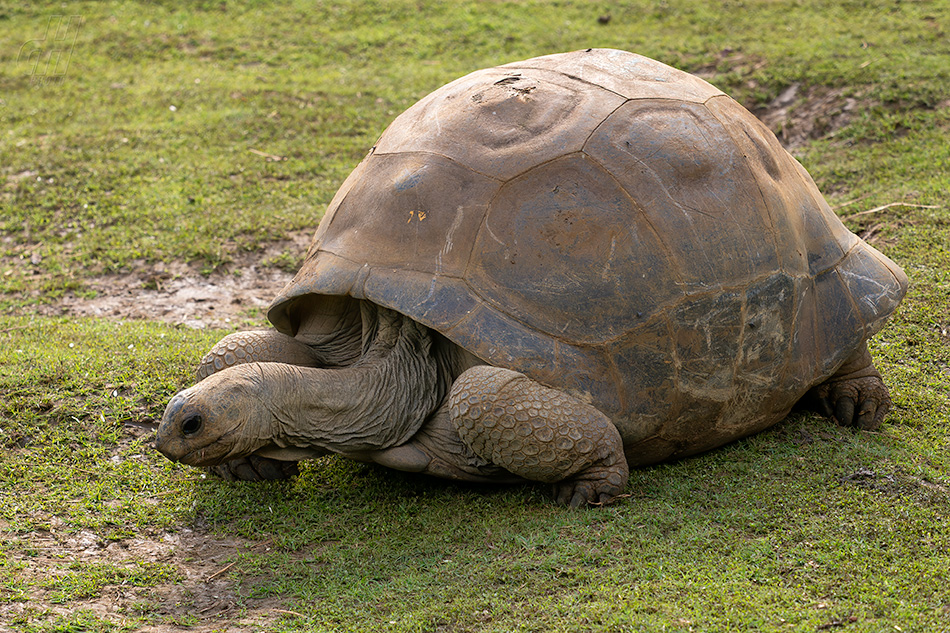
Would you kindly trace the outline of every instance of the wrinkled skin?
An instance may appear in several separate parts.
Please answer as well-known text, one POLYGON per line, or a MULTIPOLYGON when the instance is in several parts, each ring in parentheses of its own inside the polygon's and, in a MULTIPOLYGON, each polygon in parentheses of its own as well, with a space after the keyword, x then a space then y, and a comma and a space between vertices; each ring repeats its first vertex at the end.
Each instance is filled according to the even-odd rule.
POLYGON ((823 415, 833 419, 841 425, 854 427, 863 430, 877 430, 883 423, 884 419, 892 404, 886 387, 878 371, 874 366, 865 344, 855 356, 843 365, 832 378, 812 390, 806 397, 806 403, 823 415))

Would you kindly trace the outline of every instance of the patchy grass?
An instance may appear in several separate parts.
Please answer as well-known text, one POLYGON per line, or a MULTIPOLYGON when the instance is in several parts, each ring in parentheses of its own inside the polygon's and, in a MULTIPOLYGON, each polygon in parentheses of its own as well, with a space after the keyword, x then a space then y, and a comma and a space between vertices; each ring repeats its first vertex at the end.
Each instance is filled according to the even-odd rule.
MULTIPOLYGON (((945 2, 574 2, 122 2, 18 3, 0 4, 0 280, 0 621, 22 631, 186 630, 191 627, 280 631, 816 631, 944 630, 950 628, 950 433, 950 223, 946 201, 950 185, 950 9, 945 2), (795 150, 848 224, 905 267, 914 284, 908 298, 871 347, 895 400, 882 432, 853 434, 801 413, 772 430, 707 455, 632 473, 623 504, 591 512, 567 512, 550 504, 544 487, 493 488, 450 484, 334 459, 309 462, 295 481, 264 485, 224 484, 164 460, 148 446, 167 397, 189 382, 196 359, 220 335, 145 322, 43 318, 31 314, 36 303, 95 292, 97 276, 181 259, 206 272, 221 268, 295 231, 313 228, 336 187, 393 117, 431 89, 476 68, 551 52, 604 45, 636 51, 708 77, 751 107, 767 109, 792 85, 856 99, 846 125, 795 150), (56 14, 83 17, 64 76, 44 76, 33 63, 54 47, 38 40, 56 14)), ((269 266, 292 268, 300 252, 267 253, 269 266)))

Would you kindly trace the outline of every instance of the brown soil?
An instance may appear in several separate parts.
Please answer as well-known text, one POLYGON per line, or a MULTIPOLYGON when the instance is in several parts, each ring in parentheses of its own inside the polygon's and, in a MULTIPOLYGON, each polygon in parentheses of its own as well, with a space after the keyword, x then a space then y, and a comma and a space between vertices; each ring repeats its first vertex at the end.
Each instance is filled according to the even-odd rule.
MULTIPOLYGON (((796 83, 787 87, 768 105, 744 104, 774 132, 785 148, 791 151, 815 139, 833 137, 837 131, 848 124, 856 113, 873 105, 871 101, 861 97, 859 93, 849 96, 845 95, 846 90, 824 86, 811 86, 803 89, 800 84, 796 83)), ((765 65, 765 61, 728 48, 717 53, 715 63, 697 70, 696 75, 714 83, 719 68, 727 67, 734 73, 746 78, 745 85, 751 93, 759 86, 752 77, 754 73, 765 65)))
POLYGON ((33 533, 19 544, 35 553, 16 562, 26 565, 20 572, 22 579, 40 587, 54 577, 82 565, 108 565, 135 570, 141 564, 158 564, 175 569, 179 579, 151 587, 108 585, 95 598, 67 600, 61 605, 54 588, 34 589, 28 600, 0 605, 0 621, 13 622, 30 619, 34 625, 44 621, 51 622, 80 610, 90 612, 98 618, 116 623, 145 614, 148 619, 158 623, 142 626, 138 631, 153 633, 268 630, 268 623, 292 613, 282 608, 278 598, 256 599, 240 595, 227 573, 241 552, 267 550, 268 543, 255 543, 183 529, 179 532, 157 533, 146 538, 135 538, 105 543, 99 534, 86 530, 71 534, 59 533, 60 520, 52 516, 49 531, 33 533))
POLYGON ((261 266, 259 262, 271 260, 286 252, 300 254, 301 260, 309 245, 313 231, 293 233, 285 240, 268 245, 261 251, 237 255, 234 262, 223 269, 205 276, 196 264, 173 263, 139 264, 132 272, 94 277, 85 282, 86 288, 95 292, 95 297, 89 298, 70 292, 52 303, 39 305, 36 309, 40 314, 157 320, 197 328, 213 327, 224 328, 252 323, 262 324, 264 311, 278 292, 292 277, 292 273, 272 267, 261 266))
POLYGON ((833 137, 836 131, 847 125, 856 113, 867 108, 871 104, 852 96, 845 96, 843 89, 834 89, 822 86, 812 86, 803 91, 799 84, 792 84, 765 107, 754 110, 754 114, 772 130, 786 149, 791 150, 801 146, 814 139, 833 137))

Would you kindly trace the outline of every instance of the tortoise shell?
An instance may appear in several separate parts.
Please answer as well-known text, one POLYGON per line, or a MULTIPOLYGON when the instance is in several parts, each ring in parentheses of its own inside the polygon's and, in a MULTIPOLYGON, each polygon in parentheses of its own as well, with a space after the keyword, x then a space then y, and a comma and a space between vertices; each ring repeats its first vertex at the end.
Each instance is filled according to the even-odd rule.
POLYGON ((617 50, 592 50, 546 56, 474 72, 431 93, 398 117, 339 189, 321 222, 301 270, 276 299, 267 315, 279 331, 295 336, 307 295, 348 295, 394 309, 426 325, 488 363, 512 369, 594 404, 618 424, 632 465, 706 450, 779 421, 810 387, 825 380, 880 326, 906 293, 907 279, 899 267, 848 231, 827 205, 810 176, 751 113, 707 82, 648 58, 617 50))

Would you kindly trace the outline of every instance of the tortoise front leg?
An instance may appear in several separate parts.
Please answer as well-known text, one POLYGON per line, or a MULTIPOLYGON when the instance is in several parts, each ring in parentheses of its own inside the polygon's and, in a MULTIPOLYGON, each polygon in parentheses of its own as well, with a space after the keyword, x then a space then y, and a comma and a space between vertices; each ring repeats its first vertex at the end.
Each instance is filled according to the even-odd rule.
POLYGON ((449 413, 461 438, 479 457, 525 479, 556 484, 556 501, 573 507, 606 502, 619 494, 630 475, 619 432, 606 416, 595 408, 563 392, 546 387, 517 372, 489 366, 479 366, 467 370, 454 382, 449 398, 449 413))
POLYGON ((852 357, 848 359, 836 373, 825 382, 812 389, 811 395, 822 414, 833 419, 841 425, 854 427, 865 430, 873 430, 880 427, 892 403, 887 388, 873 363, 865 341, 852 357))
POLYGON ((197 377, 199 381, 225 368, 248 362, 278 362, 301 366, 318 367, 325 365, 319 355, 309 346, 292 337, 273 330, 254 330, 233 333, 223 338, 202 358, 197 370, 197 377))
MULTIPOLYGON (((253 330, 233 333, 219 340, 202 359, 197 370, 197 377, 200 381, 217 372, 236 365, 253 362, 279 362, 302 366, 319 367, 321 360, 312 348, 297 340, 274 330, 253 330)), ((207 468, 210 473, 228 481, 255 481, 288 479, 300 473, 296 462, 267 458, 253 454, 207 468)))

